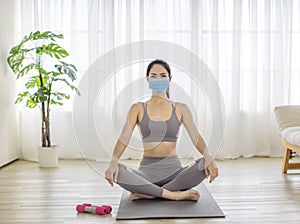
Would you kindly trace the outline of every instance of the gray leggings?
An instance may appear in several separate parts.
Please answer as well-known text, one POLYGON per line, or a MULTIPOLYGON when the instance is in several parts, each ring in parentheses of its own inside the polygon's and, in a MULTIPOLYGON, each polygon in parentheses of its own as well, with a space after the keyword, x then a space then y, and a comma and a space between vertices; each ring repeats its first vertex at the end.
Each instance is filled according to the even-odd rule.
POLYGON ((177 155, 173 156, 167 157, 145 157, 141 160, 139 168, 136 170, 119 163, 118 165, 119 171, 116 183, 120 185, 123 188, 133 193, 138 193, 152 196, 157 197, 162 197, 163 189, 174 191, 186 190, 196 186, 200 183, 205 179, 205 173, 204 166, 205 162, 203 157, 197 160, 192 164, 184 167, 182 167, 181 162, 177 155))

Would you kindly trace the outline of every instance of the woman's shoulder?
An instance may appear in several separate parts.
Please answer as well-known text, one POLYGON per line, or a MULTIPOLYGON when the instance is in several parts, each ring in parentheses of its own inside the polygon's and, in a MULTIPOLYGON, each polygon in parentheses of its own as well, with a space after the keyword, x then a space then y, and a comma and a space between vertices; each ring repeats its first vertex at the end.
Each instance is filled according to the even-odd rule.
POLYGON ((136 102, 132 104, 131 107, 131 108, 135 108, 136 109, 140 107, 141 107, 143 102, 136 102))
POLYGON ((178 102, 173 101, 177 109, 178 110, 179 110, 181 115, 185 114, 190 111, 189 107, 186 103, 177 101, 178 102))
POLYGON ((131 105, 131 110, 132 110, 139 113, 141 111, 143 107, 143 102, 142 102, 138 101, 140 102, 136 102, 131 105))
POLYGON ((187 104, 184 103, 179 101, 172 101, 176 106, 182 108, 183 107, 187 107, 187 104))

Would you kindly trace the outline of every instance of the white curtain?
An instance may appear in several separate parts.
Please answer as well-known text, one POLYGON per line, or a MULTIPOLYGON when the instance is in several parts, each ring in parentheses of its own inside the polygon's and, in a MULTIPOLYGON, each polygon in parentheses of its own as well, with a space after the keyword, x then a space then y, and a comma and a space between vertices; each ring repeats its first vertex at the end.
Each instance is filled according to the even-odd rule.
MULTIPOLYGON (((178 45, 194 53, 205 63, 220 86, 225 105, 225 128, 224 139, 219 151, 212 149, 218 158, 231 158, 257 156, 280 156, 282 153, 273 113, 274 106, 282 104, 300 104, 299 74, 300 66, 298 62, 300 46, 300 8, 299 1, 271 0, 202 0, 90 0, 19 0, 19 38, 34 30, 49 30, 64 34, 64 40, 60 42, 70 53, 69 61, 77 65, 79 78, 76 83, 83 93, 84 104, 73 109, 73 101, 69 101, 61 108, 54 108, 52 112, 52 133, 53 141, 61 146, 60 156, 66 158, 85 157, 98 160, 105 160, 109 158, 124 122, 129 108, 134 101, 145 101, 150 95, 145 78, 146 67, 152 58, 143 58, 143 51, 140 60, 129 63, 107 75, 108 67, 119 63, 113 60, 105 62, 103 68, 94 67, 100 57, 119 47, 136 41, 159 40, 178 45), (106 81, 98 85, 101 79, 106 81)), ((170 63, 173 77, 170 89, 170 99, 177 101, 182 101, 188 104, 192 111, 196 125, 207 141, 215 135, 212 131, 213 117, 206 91, 210 87, 194 81, 193 77, 201 74, 189 74, 180 65, 170 63)), ((39 113, 19 106, 21 117, 21 137, 23 158, 36 160, 35 146, 39 145, 39 113)), ((183 126, 178 145, 178 152, 181 157, 198 156, 183 126)), ((139 158, 142 154, 142 146, 137 127, 123 158, 139 158)), ((162 54, 159 49, 154 49, 158 59, 162 54)), ((130 58, 131 51, 126 52, 130 58)), ((23 88, 19 82, 19 89, 23 88)))

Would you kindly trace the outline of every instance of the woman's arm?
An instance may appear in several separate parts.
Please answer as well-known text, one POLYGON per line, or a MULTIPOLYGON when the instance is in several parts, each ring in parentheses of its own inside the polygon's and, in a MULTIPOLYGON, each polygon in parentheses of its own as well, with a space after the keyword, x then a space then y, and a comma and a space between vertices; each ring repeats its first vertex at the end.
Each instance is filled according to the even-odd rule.
POLYGON ((127 118, 122 130, 121 134, 118 140, 115 145, 112 158, 111 157, 111 162, 118 162, 118 161, 125 150, 129 142, 132 135, 134 129, 137 123, 138 115, 138 107, 139 107, 137 103, 136 103, 132 105, 127 115, 127 118))
POLYGON ((192 114, 190 110, 186 104, 182 103, 177 103, 178 107, 181 113, 181 119, 194 145, 197 149, 203 156, 205 158, 206 166, 205 173, 206 171, 206 176, 210 175, 210 182, 212 182, 218 175, 218 169, 215 163, 213 158, 209 153, 207 149, 207 146, 204 140, 198 131, 196 126, 193 120, 192 114))
POLYGON ((177 103, 178 107, 181 113, 181 119, 194 145, 203 156, 205 157, 209 156, 209 154, 207 150, 205 141, 204 140, 198 131, 193 119, 191 112, 189 108, 186 104, 182 103, 177 103))
POLYGON ((113 187, 113 182, 117 180, 118 172, 118 161, 125 150, 129 142, 137 122, 138 114, 138 104, 133 104, 130 109, 127 115, 127 118, 123 128, 120 136, 114 148, 112 157, 107 169, 106 169, 105 174, 105 178, 113 187))

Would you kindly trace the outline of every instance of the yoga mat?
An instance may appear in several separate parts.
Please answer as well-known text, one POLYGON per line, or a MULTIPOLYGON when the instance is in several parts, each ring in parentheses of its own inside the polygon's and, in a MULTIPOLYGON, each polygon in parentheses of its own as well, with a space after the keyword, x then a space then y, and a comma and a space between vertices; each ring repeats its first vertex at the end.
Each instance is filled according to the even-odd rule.
POLYGON ((120 203, 119 208, 116 219, 118 220, 141 219, 173 218, 218 218, 216 217, 224 218, 225 216, 203 183, 193 188, 200 192, 200 198, 197 202, 195 201, 174 201, 161 198, 147 199, 141 199, 133 201, 130 200, 130 192, 125 190, 123 192, 120 203))

